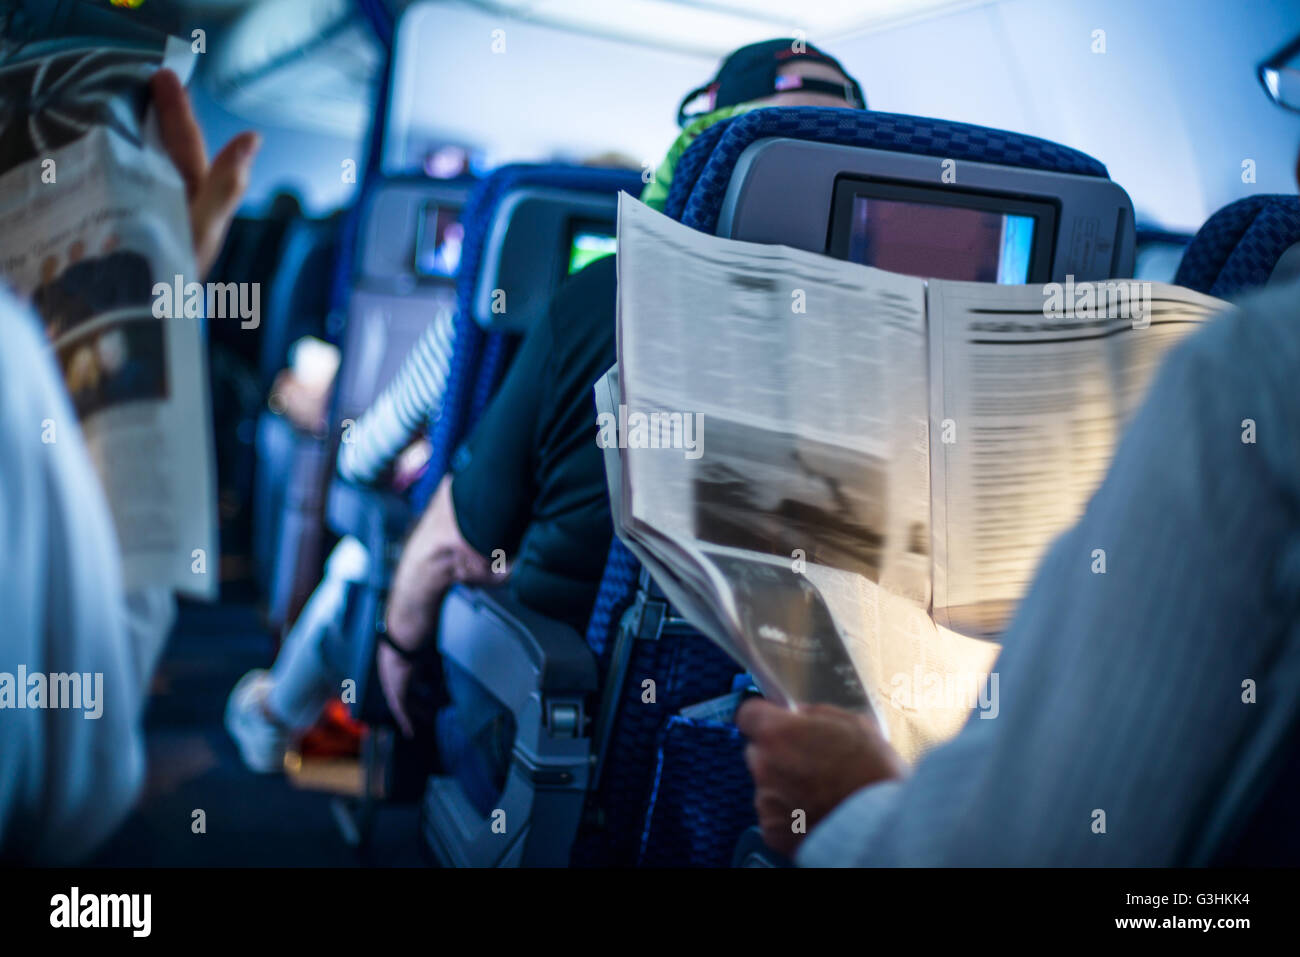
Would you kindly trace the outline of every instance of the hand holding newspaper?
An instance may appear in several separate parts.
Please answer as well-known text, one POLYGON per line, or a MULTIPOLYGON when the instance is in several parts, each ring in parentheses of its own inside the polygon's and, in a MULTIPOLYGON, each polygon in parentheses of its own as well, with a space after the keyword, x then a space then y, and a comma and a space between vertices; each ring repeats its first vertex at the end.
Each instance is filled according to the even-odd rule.
POLYGON ((1052 288, 921 280, 794 249, 720 239, 690 230, 623 194, 618 225, 618 367, 597 388, 599 440, 607 451, 616 529, 682 613, 753 673, 767 697, 789 705, 822 702, 875 713, 898 750, 909 759, 956 731, 975 707, 991 718, 997 709, 996 641, 1049 542, 1076 519, 1104 474, 1123 424, 1135 409, 1162 354, 1224 302, 1163 284, 1089 283, 1052 288))
MULTIPOLYGON (((163 65, 186 77, 192 64, 188 45, 173 40, 153 51, 69 42, 32 44, 0 65, 0 277, 33 304, 45 326, 113 514, 128 591, 161 586, 200 597, 214 597, 217 583, 212 444, 201 319, 159 307, 158 289, 173 290, 177 277, 196 277, 184 183, 160 144, 148 99, 147 80, 163 65)), ((43 441, 58 441, 58 432, 72 423, 41 422, 43 441)))

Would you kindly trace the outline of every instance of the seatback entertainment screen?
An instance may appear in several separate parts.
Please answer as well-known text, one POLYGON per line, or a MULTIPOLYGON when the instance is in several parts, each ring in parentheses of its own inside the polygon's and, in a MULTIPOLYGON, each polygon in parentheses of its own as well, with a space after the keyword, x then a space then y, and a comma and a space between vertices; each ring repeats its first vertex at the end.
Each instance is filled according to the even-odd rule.
POLYGON ((567 272, 570 276, 595 261, 616 252, 617 242, 615 236, 606 229, 595 226, 578 225, 574 227, 571 233, 567 272))
POLYGON ((415 269, 417 275, 424 277, 454 278, 459 267, 464 236, 464 228, 459 219, 460 208, 431 202, 424 205, 421 211, 416 240, 415 269))
POLYGON ((917 277, 1010 284, 1048 281, 1052 241, 1056 212, 1050 203, 891 184, 848 180, 837 184, 828 253, 851 261, 917 277))

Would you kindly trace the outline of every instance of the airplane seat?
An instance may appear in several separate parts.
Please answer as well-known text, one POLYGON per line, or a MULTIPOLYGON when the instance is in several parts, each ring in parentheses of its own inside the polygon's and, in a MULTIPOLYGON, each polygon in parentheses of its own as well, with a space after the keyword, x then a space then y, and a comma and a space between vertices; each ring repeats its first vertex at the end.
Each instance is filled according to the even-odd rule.
POLYGON ((326 543, 324 513, 327 484, 337 449, 351 423, 360 417, 396 373, 406 353, 435 317, 454 308, 454 259, 458 251, 448 254, 435 241, 446 236, 446 223, 455 223, 471 186, 466 180, 432 180, 422 176, 393 176, 368 181, 357 203, 351 257, 337 256, 340 267, 346 257, 351 262, 341 311, 347 314, 339 339, 340 359, 335 377, 329 418, 330 430, 322 436, 302 432, 274 412, 264 411, 258 423, 259 458, 277 458, 286 463, 274 478, 280 489, 258 517, 256 565, 266 588, 267 621, 276 629, 290 623, 318 580, 326 543), (446 261, 432 262, 440 252, 446 261))
POLYGON ((738 750, 743 753, 744 740, 730 719, 696 718, 676 713, 669 718, 656 744, 656 769, 637 864, 643 867, 719 867, 732 860, 741 835, 754 823, 754 786, 743 760, 734 760, 738 750))
MULTIPOLYGON (((579 636, 557 623, 546 623, 498 589, 454 589, 443 605, 438 647, 450 667, 511 708, 517 751, 527 751, 534 774, 509 776, 499 797, 509 821, 525 821, 536 808, 557 825, 546 832, 511 826, 517 838, 503 845, 485 812, 495 796, 494 783, 478 781, 471 763, 452 761, 453 752, 472 753, 446 747, 444 774, 429 779, 422 812, 426 842, 437 857, 449 863, 480 865, 504 861, 548 862, 567 850, 567 838, 584 789, 586 760, 582 744, 556 728, 581 725, 583 700, 590 689, 550 683, 557 657, 589 658, 579 636), (501 642, 526 631, 528 642, 512 644, 516 657, 501 650, 501 642), (500 622, 530 621, 529 628, 499 628, 500 622), (491 647, 498 652, 485 658, 481 649, 491 647), (521 688, 533 696, 518 697, 521 688)), ((523 333, 542 318, 560 282, 603 242, 613 245, 617 192, 641 188, 639 172, 559 164, 517 164, 498 169, 486 179, 467 221, 466 257, 459 281, 455 343, 441 413, 431 432, 432 456, 411 498, 417 509, 430 498, 452 463, 456 449, 474 427, 500 383, 523 333)), ((455 704, 439 715, 439 742, 454 744, 462 715, 455 704)), ((360 633, 353 650, 373 666, 374 634, 360 633)))
POLYGON ((544 313, 556 288, 570 270, 572 250, 584 226, 612 228, 616 194, 622 190, 637 192, 641 185, 639 172, 564 164, 510 164, 488 175, 466 215, 466 242, 457 283, 458 312, 455 322, 454 349, 442 410, 430 436, 433 449, 422 497, 427 499, 450 466, 456 447, 466 438, 490 400, 523 333, 544 313))
MULTIPOLYGON (((698 825, 752 815, 752 788, 746 768, 728 759, 742 744, 733 724, 699 719, 667 726, 683 709, 732 694, 740 670, 732 658, 673 611, 662 591, 623 543, 615 537, 585 639, 598 658, 602 682, 602 700, 594 734, 597 762, 590 801, 589 822, 574 845, 572 864, 587 867, 629 866, 652 862, 663 865, 693 862, 714 865, 722 858, 705 853, 705 848, 715 850, 716 831, 698 825), (646 804, 663 791, 662 808, 674 803, 667 792, 679 793, 680 782, 693 781, 691 765, 708 767, 709 794, 699 794, 686 825, 649 814, 646 804), (653 698, 647 699, 647 680, 653 681, 653 698), (729 813, 704 814, 708 808, 729 813)), ((722 843, 734 843, 730 835, 722 834, 722 843)))
MULTIPOLYGON (((352 254, 341 281, 346 317, 339 340, 340 359, 334 382, 329 420, 332 430, 327 436, 300 436, 305 481, 299 509, 286 515, 300 514, 301 537, 310 548, 294 547, 297 536, 280 536, 281 553, 298 562, 275 593, 282 607, 294 610, 318 582, 323 543, 328 531, 327 502, 339 446, 349 438, 349 431, 395 377, 410 351, 432 322, 445 321, 455 310, 455 279, 461 258, 464 208, 476 182, 471 178, 437 180, 418 175, 399 175, 367 181, 352 224, 352 254)), ((400 504, 385 500, 386 508, 379 516, 391 524, 405 515, 400 504)), ((385 539, 366 536, 374 530, 362 524, 355 534, 367 548, 379 547, 385 539)))
MULTIPOLYGON (((372 553, 392 556, 408 521, 422 510, 449 467, 455 449, 473 427, 504 372, 522 334, 543 314, 555 289, 568 271, 570 247, 576 227, 604 227, 612 236, 617 191, 640 181, 637 175, 624 171, 555 164, 511 164, 486 175, 467 198, 461 216, 463 235, 454 291, 452 352, 440 408, 429 428, 431 456, 422 478, 412 487, 409 504, 335 476, 331 481, 327 519, 337 534, 369 535, 372 553)), ((361 621, 354 641, 348 641, 359 674, 367 674, 373 660, 374 634, 365 635, 372 622, 361 621)), ((361 679, 355 712, 360 719, 381 720, 387 713, 380 699, 368 693, 374 685, 361 679)), ((370 585, 385 591, 392 561, 379 563, 370 585)))
MULTIPOLYGON (((430 426, 431 459, 407 499, 333 477, 328 494, 327 520, 334 533, 358 535, 371 553, 385 558, 373 564, 368 580, 352 588, 338 654, 358 683, 353 715, 370 724, 385 726, 390 719, 377 683, 374 656, 388 585, 406 527, 432 496, 450 464, 455 450, 477 421, 503 375, 522 335, 544 314, 557 287, 570 270, 585 237, 602 235, 613 238, 618 190, 640 187, 639 174, 627 171, 557 164, 512 164, 485 176, 467 201, 461 220, 464 231, 455 295, 451 358, 439 413, 430 426)), ((471 598, 475 613, 488 617, 505 613, 506 597, 475 593, 471 598)), ((403 768, 385 769, 391 781, 404 776, 403 768)), ((509 615, 526 615, 526 610, 511 606, 509 615)))
POLYGON ((908 115, 830 107, 760 108, 715 125, 700 134, 680 159, 665 206, 666 215, 709 233, 715 232, 734 170, 744 151, 759 139, 784 138, 875 149, 889 152, 1104 178, 1109 177, 1104 165, 1088 155, 1068 147, 1028 135, 957 122, 908 115))
POLYGON ((262 324, 258 403, 262 408, 251 423, 258 451, 253 468, 253 553, 258 580, 268 581, 274 539, 279 523, 268 519, 282 514, 283 497, 292 465, 293 435, 288 422, 266 411, 264 399, 270 393, 276 374, 287 365, 291 343, 304 336, 327 337, 326 318, 330 311, 330 281, 338 254, 339 216, 321 220, 303 219, 290 224, 281 257, 269 286, 262 324))
MULTIPOLYGON (((1028 187, 1062 204, 1054 216, 1063 234, 1070 235, 1076 221, 1086 222, 1091 242, 1074 244, 1047 261, 1052 278, 1071 270, 1080 279, 1127 275, 1133 265, 1134 223, 1131 203, 1100 162, 1076 150, 1030 136, 936 119, 834 108, 762 108, 718 123, 701 133, 680 158, 666 203, 665 213, 696 229, 750 241, 778 243, 826 253, 829 217, 837 183, 848 173, 888 179, 897 175, 941 188, 944 161, 953 160, 961 186, 1017 193, 1028 187)), ((625 862, 630 839, 634 863, 727 866, 741 834, 753 823, 752 786, 743 762, 743 740, 729 719, 674 720, 668 709, 646 706, 640 698, 641 681, 654 677, 660 701, 679 701, 663 663, 683 655, 723 664, 707 691, 700 686, 692 703, 723 694, 741 669, 714 644, 675 616, 624 543, 614 539, 587 638, 593 649, 632 644, 637 647, 621 652, 625 672, 608 680, 626 683, 619 711, 600 749, 606 756, 594 801, 607 824, 598 863, 625 862), (655 620, 676 622, 674 628, 645 627, 638 608, 655 605, 655 620), (720 787, 711 805, 707 793, 718 782, 742 782, 743 791, 720 787), (629 817, 638 821, 633 838, 616 831, 629 817), (642 727, 654 722, 653 744, 647 748, 642 727)))
MULTIPOLYGON (((259 322, 249 328, 239 317, 207 322, 208 358, 214 421, 220 426, 216 431, 218 481, 221 504, 221 537, 224 553, 252 552, 256 561, 260 530, 258 520, 261 461, 255 438, 260 411, 264 407, 265 391, 261 388, 259 362, 266 326, 266 298, 261 298, 259 322)), ((228 237, 206 279, 215 283, 236 283, 270 294, 292 229, 302 221, 300 203, 290 193, 279 193, 258 217, 238 216, 232 221, 228 237)))
MULTIPOLYGON (((301 204, 296 195, 286 190, 274 195, 261 215, 254 217, 238 216, 232 221, 229 232, 207 279, 211 281, 257 284, 264 291, 272 288, 290 236, 296 225, 304 221, 301 204)), ((265 323, 260 322, 256 328, 245 329, 240 322, 216 321, 207 325, 210 342, 237 355, 251 367, 255 374, 259 372, 260 353, 265 323)))
MULTIPOLYGON (((1245 198, 1226 205, 1205 222, 1187 247, 1175 277, 1175 283, 1219 298, 1230 298, 1248 289, 1266 284, 1278 269, 1297 257, 1297 252, 1288 252, 1300 242, 1300 196, 1265 194, 1245 198)), ((1290 275, 1300 274, 1300 269, 1288 269, 1290 275)))
POLYGON ((291 344, 305 335, 328 339, 326 318, 331 310, 331 280, 337 259, 342 217, 338 214, 324 219, 301 219, 289 224, 282 254, 269 284, 263 319, 260 372, 263 395, 269 393, 275 376, 288 362, 291 344))

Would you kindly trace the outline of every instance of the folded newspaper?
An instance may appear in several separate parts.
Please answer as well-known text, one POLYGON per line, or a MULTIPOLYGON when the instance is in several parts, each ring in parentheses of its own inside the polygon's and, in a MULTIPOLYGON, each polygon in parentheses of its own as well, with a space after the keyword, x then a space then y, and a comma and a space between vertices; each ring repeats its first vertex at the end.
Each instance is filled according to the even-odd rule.
MULTIPOLYGON (((198 597, 213 597, 217 583, 212 438, 201 318, 163 318, 182 311, 159 307, 158 287, 173 290, 178 277, 195 277, 185 186, 161 146, 148 98, 148 78, 163 65, 185 79, 193 66, 188 44, 160 40, 157 50, 58 40, 8 50, 0 64, 0 278, 33 304, 43 322, 113 514, 128 590, 163 586, 198 597)), ((44 440, 57 441, 64 422, 41 423, 44 440)))
POLYGON ((1198 323, 1227 304, 1179 287, 1133 282, 1016 286, 918 279, 785 247, 728 241, 693 231, 622 194, 618 222, 618 366, 597 387, 599 442, 606 450, 617 531, 684 615, 752 672, 766 696, 788 705, 821 702, 874 712, 901 753, 913 757, 956 731, 974 708, 995 717, 997 640, 1046 546, 1077 518, 1104 474, 1122 427, 1138 405, 1163 353, 1198 323))

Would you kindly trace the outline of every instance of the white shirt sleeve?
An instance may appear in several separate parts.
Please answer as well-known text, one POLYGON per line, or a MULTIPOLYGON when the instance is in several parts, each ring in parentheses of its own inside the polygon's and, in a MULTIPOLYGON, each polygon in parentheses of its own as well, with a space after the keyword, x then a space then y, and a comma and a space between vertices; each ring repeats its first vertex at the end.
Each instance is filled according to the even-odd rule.
POLYGON ((1300 412, 1300 285, 1267 290, 1200 328, 1170 352, 1082 518, 1047 551, 1006 635, 996 664, 998 708, 993 717, 975 710, 957 736, 927 754, 904 781, 868 787, 851 796, 809 833, 796 858, 804 866, 1202 866, 1233 861, 1280 861, 1300 830, 1294 814, 1279 814, 1267 800, 1286 796, 1284 772, 1300 722, 1300 412), (1094 574, 1095 548, 1105 548, 1110 570, 1094 574))
POLYGON ((143 777, 144 757, 140 718, 155 647, 139 648, 123 588, 119 548, 105 497, 90 462, 77 421, 48 346, 30 312, 0 288, 0 541, 0 780, 0 859, 57 864, 81 859, 114 830, 134 802, 143 777), (21 670, 25 675, 79 672, 86 695, 82 709, 18 707, 16 696, 27 696, 28 688, 15 686, 21 670), (10 694, 3 696, 6 675, 10 694))

